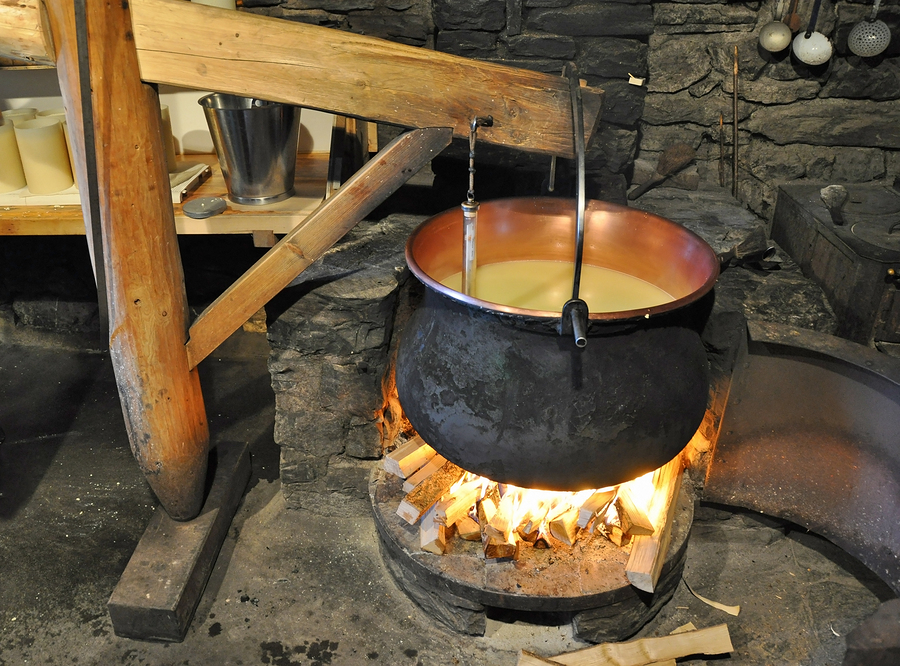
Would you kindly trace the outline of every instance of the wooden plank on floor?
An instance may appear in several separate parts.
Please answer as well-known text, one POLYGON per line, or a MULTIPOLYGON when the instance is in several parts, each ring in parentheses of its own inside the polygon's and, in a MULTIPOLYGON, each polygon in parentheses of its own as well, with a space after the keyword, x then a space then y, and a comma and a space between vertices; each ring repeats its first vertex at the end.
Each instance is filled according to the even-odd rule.
POLYGON ((209 467, 213 481, 199 517, 189 521, 179 522, 172 519, 160 507, 151 519, 107 605, 115 635, 142 640, 182 641, 189 626, 250 477, 249 445, 245 443, 221 443, 212 449, 209 467))

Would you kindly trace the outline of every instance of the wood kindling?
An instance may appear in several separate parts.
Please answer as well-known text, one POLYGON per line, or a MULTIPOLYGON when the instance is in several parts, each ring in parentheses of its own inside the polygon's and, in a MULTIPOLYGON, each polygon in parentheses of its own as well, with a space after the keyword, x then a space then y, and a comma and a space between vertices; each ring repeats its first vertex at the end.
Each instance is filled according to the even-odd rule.
POLYGON ((645 510, 636 503, 627 485, 623 485, 620 489, 617 497, 615 501, 620 523, 621 529, 626 533, 633 536, 642 535, 651 535, 654 531, 654 526, 645 510))
POLYGON ((436 451, 417 435, 399 446, 393 451, 386 455, 383 461, 383 468, 388 472, 405 479, 423 466, 436 455, 436 451))
POLYGON ((631 584, 641 590, 652 593, 660 576, 671 539, 673 516, 681 486, 683 467, 682 455, 678 455, 668 463, 654 472, 654 489, 648 512, 654 528, 653 535, 640 535, 634 537, 630 556, 626 566, 626 576, 631 584))
POLYGON ((446 461, 444 457, 438 454, 434 456, 422 467, 413 474, 404 480, 403 487, 403 491, 408 493, 421 483, 437 470, 441 468, 446 461))
POLYGON ((481 478, 461 484, 449 496, 445 496, 436 506, 436 519, 443 524, 448 526, 453 525, 459 520, 467 515, 479 498, 482 492, 483 484, 481 478))
POLYGON ((397 510, 398 515, 412 525, 447 492, 451 486, 462 478, 465 471, 448 460, 441 468, 430 476, 426 480, 405 496, 397 510))
POLYGON ((430 552, 437 555, 443 555, 446 550, 446 526, 438 520, 434 505, 421 517, 420 528, 420 547, 423 551, 430 552))
POLYGON ((616 497, 616 489, 602 489, 592 494, 581 506, 579 510, 577 525, 583 529, 587 527, 592 519, 596 516, 602 517, 606 510, 616 497))
POLYGON ((620 643, 606 643, 575 651, 544 658, 526 652, 520 653, 518 666, 538 666, 543 663, 558 664, 565 666, 651 666, 671 663, 676 659, 696 654, 713 655, 730 653, 734 650, 727 625, 723 624, 712 627, 667 636, 646 638, 620 643))

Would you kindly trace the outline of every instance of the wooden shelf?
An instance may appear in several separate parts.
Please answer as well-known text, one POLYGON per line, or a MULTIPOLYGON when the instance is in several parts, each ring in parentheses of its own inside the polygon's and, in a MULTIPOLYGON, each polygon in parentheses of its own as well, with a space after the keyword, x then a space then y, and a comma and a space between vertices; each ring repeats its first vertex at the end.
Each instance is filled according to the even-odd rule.
MULTIPOLYGON (((306 218, 324 200, 329 163, 329 153, 298 154, 295 182, 296 195, 287 200, 267 206, 253 206, 236 204, 227 199, 227 188, 215 155, 184 155, 180 161, 206 162, 211 168, 211 176, 184 199, 184 203, 196 198, 218 196, 226 199, 228 206, 224 213, 205 219, 194 219, 184 215, 181 204, 174 204, 175 218, 177 233, 189 235, 220 234, 251 234, 255 232, 269 232, 273 234, 286 234, 306 218)), ((0 235, 42 236, 47 235, 85 235, 81 206, 74 205, 52 206, 35 205, 31 206, 0 206, 0 235)))

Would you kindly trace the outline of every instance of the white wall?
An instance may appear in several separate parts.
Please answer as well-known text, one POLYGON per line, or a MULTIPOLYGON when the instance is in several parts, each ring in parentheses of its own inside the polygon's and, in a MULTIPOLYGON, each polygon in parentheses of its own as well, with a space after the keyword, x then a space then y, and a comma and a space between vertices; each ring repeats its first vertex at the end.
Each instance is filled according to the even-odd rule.
MULTIPOLYGON (((184 154, 213 152, 212 142, 203 112, 197 101, 208 93, 204 91, 189 90, 168 86, 160 86, 160 102, 169 106, 177 152, 184 154)), ((0 110, 30 107, 44 110, 63 106, 55 69, 41 69, 19 70, 0 69, 0 110)), ((333 115, 304 108, 301 115, 300 152, 329 152, 333 115)))

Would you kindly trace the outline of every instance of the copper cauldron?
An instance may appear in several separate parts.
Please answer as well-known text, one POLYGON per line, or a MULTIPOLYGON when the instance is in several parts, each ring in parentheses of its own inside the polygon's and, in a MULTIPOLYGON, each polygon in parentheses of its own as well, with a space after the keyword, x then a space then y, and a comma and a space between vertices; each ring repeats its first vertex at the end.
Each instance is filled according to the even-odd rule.
MULTIPOLYGON (((711 307, 711 291, 719 272, 719 260, 706 242, 678 224, 655 215, 599 201, 589 201, 585 214, 584 263, 614 269, 657 285, 673 296, 674 301, 642 310, 590 313, 585 348, 558 333, 560 312, 529 310, 482 301, 441 285, 443 278, 462 270, 462 212, 456 208, 425 221, 409 238, 405 254, 411 271, 425 285, 425 295, 402 334, 396 368, 398 393, 407 417, 421 436, 445 457, 466 469, 514 485, 559 490, 598 488, 628 480, 665 464, 686 445, 703 419, 708 395, 708 360, 699 334, 711 307)), ((478 216, 478 265, 525 259, 573 260, 575 241, 575 201, 566 199, 524 198, 482 203, 478 216)))

